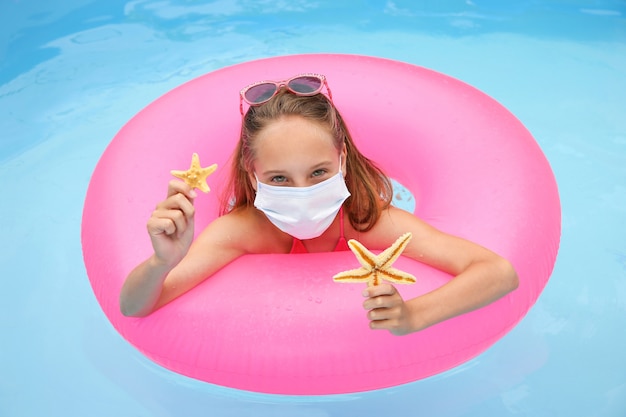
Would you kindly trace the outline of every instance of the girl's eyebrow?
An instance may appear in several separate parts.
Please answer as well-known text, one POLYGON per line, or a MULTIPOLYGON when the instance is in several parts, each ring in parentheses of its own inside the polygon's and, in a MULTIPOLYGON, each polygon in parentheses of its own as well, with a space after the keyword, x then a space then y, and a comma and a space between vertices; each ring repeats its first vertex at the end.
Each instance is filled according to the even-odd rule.
POLYGON ((285 170, 270 170, 262 173, 262 175, 267 176, 274 175, 278 175, 276 174, 282 175, 288 172, 284 171, 285 170))
POLYGON ((327 166, 332 165, 333 162, 329 160, 317 164, 311 167, 312 170, 322 167, 323 167, 327 166))
MULTIPOLYGON (((277 169, 278 170, 271 170, 265 171, 261 174, 265 176, 276 175, 284 175, 289 173, 289 172, 285 170, 281 170, 277 169)), ((332 161, 328 160, 329 161, 324 161, 314 165, 313 166, 308 169, 312 171, 313 171, 320 168, 326 167, 332 165, 332 161)))

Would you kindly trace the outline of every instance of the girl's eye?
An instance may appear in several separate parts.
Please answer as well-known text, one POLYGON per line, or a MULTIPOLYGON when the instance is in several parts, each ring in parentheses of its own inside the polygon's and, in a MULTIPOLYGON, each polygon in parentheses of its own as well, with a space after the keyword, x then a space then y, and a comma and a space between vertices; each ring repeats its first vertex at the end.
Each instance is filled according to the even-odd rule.
POLYGON ((315 170, 312 174, 313 177, 319 177, 325 175, 327 171, 324 169, 317 169, 319 170, 315 170))
POLYGON ((287 180, 285 176, 279 175, 272 177, 271 180, 272 183, 283 183, 287 180))

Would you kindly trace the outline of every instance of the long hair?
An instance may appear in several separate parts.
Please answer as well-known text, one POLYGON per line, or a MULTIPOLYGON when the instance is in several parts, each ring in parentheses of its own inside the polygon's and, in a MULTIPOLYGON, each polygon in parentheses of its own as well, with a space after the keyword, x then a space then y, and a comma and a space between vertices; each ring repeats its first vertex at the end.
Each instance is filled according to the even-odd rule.
POLYGON ((236 209, 254 206, 255 192, 249 174, 253 169, 253 164, 256 156, 255 149, 255 137, 269 124, 283 117, 296 115, 318 124, 333 132, 334 144, 337 150, 341 151, 345 142, 347 153, 345 182, 351 195, 344 203, 344 208, 354 229, 361 231, 368 231, 374 226, 382 211, 390 205, 393 191, 390 180, 374 162, 364 156, 357 148, 342 117, 329 99, 321 93, 313 96, 298 96, 286 90, 282 90, 269 101, 259 106, 251 106, 243 118, 240 137, 232 157, 231 172, 228 185, 222 198, 220 213, 225 214, 236 209))

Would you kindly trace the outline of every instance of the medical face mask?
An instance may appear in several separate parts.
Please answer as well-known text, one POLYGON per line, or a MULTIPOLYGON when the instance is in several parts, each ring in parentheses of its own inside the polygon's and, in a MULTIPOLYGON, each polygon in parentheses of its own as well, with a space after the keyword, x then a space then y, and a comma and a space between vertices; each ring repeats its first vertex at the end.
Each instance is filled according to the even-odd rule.
POLYGON ((257 179, 257 190, 254 204, 256 208, 262 211, 274 225, 284 232, 299 239, 310 239, 320 236, 330 225, 336 216, 343 203, 350 195, 345 183, 341 169, 341 159, 340 161, 340 170, 336 175, 312 186, 302 187, 273 186, 262 183, 257 179))

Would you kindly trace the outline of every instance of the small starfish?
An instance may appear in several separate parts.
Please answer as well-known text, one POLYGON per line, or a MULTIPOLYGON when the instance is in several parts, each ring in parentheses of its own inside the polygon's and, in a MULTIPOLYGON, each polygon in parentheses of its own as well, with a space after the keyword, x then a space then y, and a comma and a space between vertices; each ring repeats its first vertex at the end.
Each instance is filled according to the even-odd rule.
POLYGON ((190 168, 187 171, 171 170, 172 175, 185 181, 190 187, 199 189, 205 193, 209 193, 210 189, 206 181, 207 177, 213 173, 217 168, 217 164, 214 164, 208 167, 204 168, 201 167, 198 154, 194 152, 190 168))
POLYGON ((400 255, 407 245, 412 236, 410 232, 401 236, 388 248, 376 256, 366 248, 359 242, 353 239, 348 242, 350 248, 357 258, 362 267, 357 269, 350 270, 339 273, 334 276, 333 280, 337 282, 367 282, 368 286, 380 285, 382 279, 395 283, 402 284, 411 284, 416 282, 416 278, 412 275, 390 266, 400 255))

